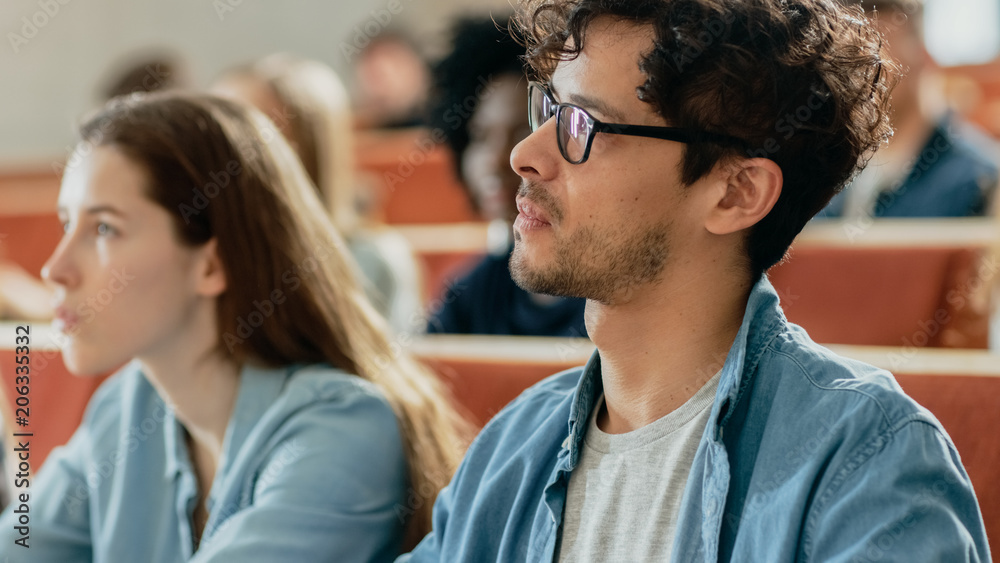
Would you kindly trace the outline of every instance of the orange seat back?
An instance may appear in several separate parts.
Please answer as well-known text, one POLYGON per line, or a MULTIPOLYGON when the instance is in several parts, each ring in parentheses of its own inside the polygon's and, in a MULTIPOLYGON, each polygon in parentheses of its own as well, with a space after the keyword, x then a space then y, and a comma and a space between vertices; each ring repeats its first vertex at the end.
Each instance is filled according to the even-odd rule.
POLYGON ((395 132, 370 132, 359 134, 356 151, 358 166, 372 187, 377 210, 374 214, 385 223, 399 224, 465 222, 478 220, 456 175, 450 151, 442 143, 436 143, 426 130, 418 129, 395 132))
POLYGON ((494 416, 527 388, 549 376, 579 364, 575 363, 533 363, 521 362, 514 359, 508 362, 481 360, 442 359, 424 358, 425 362, 441 376, 451 392, 462 414, 477 427, 482 427, 494 416))
POLYGON ((39 277, 42 266, 51 255, 61 239, 63 231, 58 217, 54 211, 52 213, 8 216, 0 216, 0 242, 2 249, 0 255, 24 268, 32 276, 39 277))
POLYGON ((981 296, 995 272, 983 267, 991 264, 982 260, 983 251, 966 248, 904 247, 884 248, 808 247, 793 249, 787 261, 772 268, 768 274, 781 299, 783 309, 789 320, 804 327, 816 342, 892 346, 982 348, 987 347, 989 315, 987 303, 981 296))

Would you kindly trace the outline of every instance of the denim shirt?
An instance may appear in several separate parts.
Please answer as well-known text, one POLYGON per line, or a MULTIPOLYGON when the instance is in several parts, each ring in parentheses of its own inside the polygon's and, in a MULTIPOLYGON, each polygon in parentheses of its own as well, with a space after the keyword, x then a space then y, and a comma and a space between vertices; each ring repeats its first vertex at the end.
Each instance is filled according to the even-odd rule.
MULTIPOLYGON (((970 481, 946 432, 931 414, 905 395, 888 372, 841 357, 812 342, 801 328, 787 322, 766 276, 753 287, 741 327, 724 364, 709 421, 700 442, 684 493, 673 546, 673 562, 745 561, 749 562, 990 561, 983 521, 970 481)), ((586 366, 557 374, 530 388, 496 416, 476 438, 451 483, 442 491, 434 507, 433 532, 399 562, 555 561, 570 476, 578 461, 589 415, 602 389, 599 351, 586 366)))
POLYGON ((395 414, 378 389, 361 378, 324 366, 271 369, 243 367, 236 401, 225 434, 222 453, 207 502, 209 517, 196 552, 190 522, 199 492, 181 423, 134 363, 104 382, 89 403, 83 422, 66 446, 54 450, 28 488, 30 514, 28 548, 16 545, 16 501, 0 516, 0 562, 51 563, 80 562, 177 563, 391 561, 399 554, 403 529, 395 508, 407 498, 406 464, 395 414))

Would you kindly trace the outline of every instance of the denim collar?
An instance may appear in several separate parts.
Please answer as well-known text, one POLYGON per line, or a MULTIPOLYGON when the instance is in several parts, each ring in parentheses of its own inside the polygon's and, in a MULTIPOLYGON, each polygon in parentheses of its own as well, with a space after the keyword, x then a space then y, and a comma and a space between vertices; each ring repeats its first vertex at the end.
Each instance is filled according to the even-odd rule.
MULTIPOLYGON (((711 412, 712 428, 712 439, 721 442, 722 432, 735 406, 751 383, 758 363, 765 350, 787 321, 780 307, 778 296, 765 274, 764 274, 752 288, 741 325, 722 367, 718 388, 711 412)), ((568 435, 563 447, 569 451, 569 470, 576 466, 587 427, 588 418, 603 390, 599 350, 596 350, 586 365, 573 397, 568 424, 568 435)))

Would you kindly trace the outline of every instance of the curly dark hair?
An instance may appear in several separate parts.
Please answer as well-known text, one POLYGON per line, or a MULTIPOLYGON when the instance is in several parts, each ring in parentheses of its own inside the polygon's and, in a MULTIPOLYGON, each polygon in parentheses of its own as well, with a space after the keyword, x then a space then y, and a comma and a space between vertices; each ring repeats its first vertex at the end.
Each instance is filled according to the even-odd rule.
POLYGON ((476 110, 480 101, 477 92, 482 92, 484 83, 497 76, 507 74, 524 75, 524 47, 512 37, 508 30, 512 28, 510 17, 500 18, 468 17, 459 20, 453 25, 451 51, 432 68, 433 85, 428 120, 429 124, 443 133, 445 141, 454 153, 456 170, 461 179, 461 157, 470 142, 469 121, 476 110))
POLYGON ((782 192, 772 211, 751 229, 745 243, 753 280, 781 260, 795 236, 891 135, 887 97, 898 75, 896 65, 882 52, 882 38, 858 6, 846 7, 836 0, 527 0, 515 16, 515 23, 527 46, 527 60, 536 79, 548 80, 559 61, 575 57, 583 49, 587 26, 600 16, 653 27, 655 43, 638 64, 647 79, 636 93, 673 126, 721 133, 747 140, 748 150, 705 143, 689 143, 684 150, 680 178, 688 186, 709 172, 719 161, 763 156, 780 165, 784 178, 782 192))

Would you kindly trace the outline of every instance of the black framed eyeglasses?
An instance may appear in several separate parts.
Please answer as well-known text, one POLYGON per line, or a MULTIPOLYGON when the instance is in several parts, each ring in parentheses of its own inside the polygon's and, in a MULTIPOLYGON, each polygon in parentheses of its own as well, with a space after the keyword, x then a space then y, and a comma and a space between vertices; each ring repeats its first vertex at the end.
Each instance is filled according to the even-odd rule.
POLYGON ((532 134, 555 114, 556 120, 558 145, 563 158, 571 164, 581 164, 588 159, 596 132, 653 138, 685 143, 700 142, 707 142, 743 148, 747 144, 741 139, 722 134, 669 127, 605 123, 596 119, 584 109, 572 104, 555 102, 551 92, 542 84, 535 82, 529 82, 529 123, 532 134))

